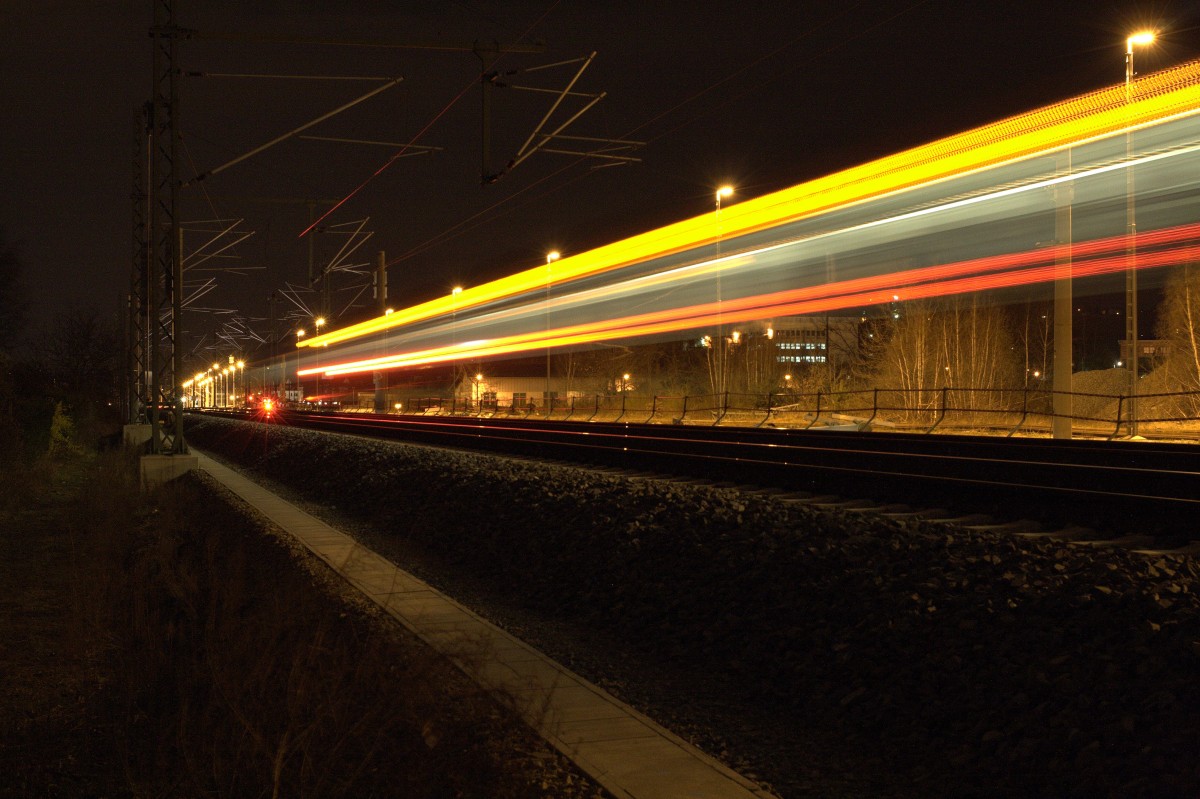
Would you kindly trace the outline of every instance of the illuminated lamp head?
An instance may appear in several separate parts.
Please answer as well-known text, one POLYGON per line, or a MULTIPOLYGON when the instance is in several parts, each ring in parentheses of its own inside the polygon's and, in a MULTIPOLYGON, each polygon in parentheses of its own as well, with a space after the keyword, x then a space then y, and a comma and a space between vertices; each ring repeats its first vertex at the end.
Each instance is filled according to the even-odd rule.
POLYGON ((1156 31, 1145 30, 1135 33, 1127 38, 1127 51, 1132 52, 1133 45, 1141 46, 1145 46, 1154 42, 1156 38, 1156 31))

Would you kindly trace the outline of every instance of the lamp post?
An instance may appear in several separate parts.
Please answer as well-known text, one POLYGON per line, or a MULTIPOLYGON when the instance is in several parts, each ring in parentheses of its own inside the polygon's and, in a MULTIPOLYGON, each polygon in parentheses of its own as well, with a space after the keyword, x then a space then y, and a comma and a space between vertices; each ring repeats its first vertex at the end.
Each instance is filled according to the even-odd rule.
MULTIPOLYGON (((718 263, 716 278, 716 298, 718 307, 717 350, 717 370, 718 378, 716 388, 719 397, 723 397, 725 390, 725 352, 723 324, 721 268, 718 263)), ((719 261, 721 253, 722 228, 721 221, 722 200, 733 195, 734 189, 729 185, 723 185, 715 191, 716 256, 719 261)))
POLYGON ((457 310, 458 298, 464 288, 460 286, 454 286, 451 293, 452 301, 452 355, 454 356, 451 361, 452 372, 451 373, 451 383, 452 401, 456 401, 459 369, 457 357, 457 310))
MULTIPOLYGON (((314 321, 315 335, 319 336, 321 332, 321 328, 327 323, 324 317, 317 317, 314 321)), ((321 404, 320 395, 319 370, 314 374, 315 382, 315 386, 314 393, 317 398, 318 404, 321 404)), ((319 366, 319 364, 314 364, 315 366, 319 366)))
MULTIPOLYGON (((1138 405, 1137 401, 1139 364, 1140 360, 1138 349, 1138 295, 1136 253, 1135 176, 1132 164, 1132 131, 1126 131, 1126 198, 1127 234, 1126 257, 1126 339, 1129 350, 1128 363, 1130 382, 1129 392, 1130 436, 1135 437, 1138 432, 1138 405)), ((1152 31, 1142 31, 1129 36, 1126 41, 1125 76, 1125 98, 1127 107, 1132 103, 1133 79, 1135 74, 1133 60, 1134 46, 1148 46, 1155 40, 1156 34, 1152 31)))
POLYGON ((716 211, 719 217, 722 201, 723 198, 732 196, 734 190, 732 186, 728 185, 723 185, 717 189, 715 193, 716 207, 716 211))
POLYGON ((303 398, 302 382, 299 373, 301 365, 300 344, 301 340, 305 337, 306 331, 302 328, 296 330, 297 364, 296 371, 297 393, 297 403, 302 402, 303 398))
POLYGON ((547 417, 552 413, 551 376, 551 357, 549 341, 549 335, 550 292, 552 280, 552 263, 561 257, 561 252, 553 250, 546 255, 545 324, 545 331, 547 340, 546 353, 546 384, 545 393, 547 417))
MULTIPOLYGON (((247 389, 244 370, 245 368, 245 364, 244 360, 237 360, 235 365, 238 372, 242 374, 241 394, 237 394, 237 387, 236 372, 235 375, 235 394, 244 399, 244 395, 247 393, 247 389)), ((246 403, 242 402, 240 404, 244 405, 246 403)))

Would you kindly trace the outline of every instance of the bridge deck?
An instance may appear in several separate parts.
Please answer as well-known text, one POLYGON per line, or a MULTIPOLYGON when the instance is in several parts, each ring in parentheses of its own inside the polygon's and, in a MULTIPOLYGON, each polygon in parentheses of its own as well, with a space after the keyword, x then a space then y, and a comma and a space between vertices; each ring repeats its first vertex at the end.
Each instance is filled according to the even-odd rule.
POLYGON ((476 682, 512 697, 515 709, 543 737, 613 795, 620 798, 741 799, 770 797, 770 793, 723 765, 622 702, 553 661, 349 537, 202 453, 198 466, 295 539, 430 646, 444 654, 476 682))

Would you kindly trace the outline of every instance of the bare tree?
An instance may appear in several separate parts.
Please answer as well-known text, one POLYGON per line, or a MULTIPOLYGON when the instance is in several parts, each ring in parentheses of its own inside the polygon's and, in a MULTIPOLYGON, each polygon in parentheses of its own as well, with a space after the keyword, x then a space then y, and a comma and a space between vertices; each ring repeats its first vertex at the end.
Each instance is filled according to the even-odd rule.
POLYGON ((121 355, 119 328, 115 321, 88 310, 74 310, 59 313, 52 320, 45 334, 40 337, 34 352, 48 371, 56 386, 72 408, 79 409, 88 406, 106 406, 119 396, 120 359, 121 355))
POLYGON ((1158 337, 1169 342, 1160 367, 1167 390, 1173 392, 1191 392, 1190 396, 1181 397, 1176 403, 1176 410, 1190 416, 1200 415, 1200 264, 1187 264, 1175 270, 1167 281, 1158 324, 1158 337))
POLYGON ((1053 341, 1052 328, 1052 310, 1048 302, 1028 302, 1024 305, 1020 343, 1024 358, 1025 386, 1048 376, 1053 341))
POLYGON ((877 387, 896 391, 889 401, 908 411, 932 410, 940 403, 941 389, 954 389, 947 395, 951 407, 987 410, 1003 408, 1007 401, 1004 390, 1019 388, 1020 361, 1008 314, 1003 308, 982 303, 977 295, 940 300, 914 302, 894 311, 892 319, 872 328, 874 336, 866 350, 869 379, 877 387))

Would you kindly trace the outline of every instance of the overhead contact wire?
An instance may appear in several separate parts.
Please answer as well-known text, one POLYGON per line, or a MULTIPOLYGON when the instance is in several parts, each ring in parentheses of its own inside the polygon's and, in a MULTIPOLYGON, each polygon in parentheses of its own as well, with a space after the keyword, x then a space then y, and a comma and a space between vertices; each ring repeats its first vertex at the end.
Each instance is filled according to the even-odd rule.
MULTIPOLYGON (((325 219, 356 195, 379 175, 385 171, 406 152, 409 147, 417 143, 425 133, 429 131, 438 120, 443 116, 475 85, 476 79, 473 78, 451 101, 428 122, 401 150, 393 155, 363 182, 301 232, 297 238, 302 238, 315 228, 325 219)), ((521 42, 545 17, 558 4, 559 0, 555 0, 527 29, 516 41, 521 42)), ((503 58, 502 54, 497 61, 503 58)))

